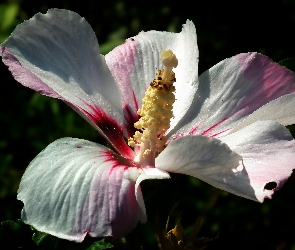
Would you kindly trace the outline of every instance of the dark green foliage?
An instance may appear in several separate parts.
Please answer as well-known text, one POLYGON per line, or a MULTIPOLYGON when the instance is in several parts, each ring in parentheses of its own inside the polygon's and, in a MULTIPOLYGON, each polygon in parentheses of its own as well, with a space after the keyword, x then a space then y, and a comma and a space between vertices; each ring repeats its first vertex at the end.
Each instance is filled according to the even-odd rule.
POLYGON ((25 249, 56 250, 83 250, 81 249, 93 250, 114 249, 114 246, 107 240, 103 239, 99 240, 94 238, 86 237, 82 243, 77 243, 59 239, 59 238, 53 236, 36 230, 28 225, 24 224, 21 220, 13 221, 9 220, 1 222, 0 235, 0 249, 25 249))
MULTIPOLYGON (((106 53, 129 37, 133 36, 142 30, 159 30, 180 31, 183 23, 188 19, 192 20, 196 25, 200 55, 199 74, 220 61, 243 52, 256 51, 264 54, 290 69, 294 71, 295 48, 293 34, 295 22, 295 2, 290 0, 286 1, 245 1, 235 4, 225 1, 197 1, 193 4, 188 0, 178 1, 134 1, 112 0, 106 1, 34 0, 1 1, 0 8, 0 42, 6 38, 17 24, 39 12, 45 13, 48 8, 63 8, 75 11, 86 18, 93 28, 101 45, 101 53, 106 53)), ((89 237, 81 244, 58 239, 54 237, 34 230, 19 220, 22 203, 16 200, 18 185, 25 168, 34 157, 51 142, 62 137, 75 137, 105 143, 94 129, 77 114, 62 102, 39 95, 15 82, 6 67, 0 62, 0 221, 3 221, 0 230, 0 250, 10 245, 10 249, 112 249, 112 244, 107 241, 98 241, 89 237)), ((182 222, 186 233, 191 231, 198 217, 202 217, 202 226, 198 235, 213 239, 219 232, 219 236, 207 249, 277 249, 282 250, 295 249, 294 237, 295 233, 295 207, 291 201, 294 200, 295 178, 294 173, 282 190, 278 191, 272 199, 261 204, 238 197, 216 189, 196 179, 174 174, 170 180, 143 181, 142 187, 147 209, 148 224, 138 226, 139 239, 145 249, 157 249, 155 223, 157 215, 160 224, 164 224, 172 206, 181 199, 177 212, 182 214, 182 222)), ((125 245, 121 242, 117 242, 115 250, 125 245)), ((295 135, 295 126, 289 126, 291 133, 295 135)))
POLYGON ((32 239, 41 249, 48 250, 85 250, 83 249, 92 250, 113 249, 114 249, 113 245, 106 240, 102 239, 100 240, 96 238, 97 239, 94 238, 86 237, 82 243, 78 243, 60 239, 51 235, 39 232, 35 232, 32 239))
POLYGON ((0 235, 0 249, 15 249, 19 248, 30 249, 36 249, 36 245, 32 242, 31 237, 32 233, 30 227, 22 222, 21 220, 17 220, 16 222, 10 220, 1 222, 0 235))
POLYGON ((293 71, 294 73, 295 71, 295 58, 288 58, 283 60, 277 63, 280 64, 278 65, 284 66, 289 69, 293 71))

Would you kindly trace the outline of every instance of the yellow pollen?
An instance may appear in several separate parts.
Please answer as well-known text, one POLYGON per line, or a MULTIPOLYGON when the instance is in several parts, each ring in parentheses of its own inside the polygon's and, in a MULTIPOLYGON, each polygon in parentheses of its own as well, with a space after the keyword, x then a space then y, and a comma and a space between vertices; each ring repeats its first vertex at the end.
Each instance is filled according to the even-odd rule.
POLYGON ((140 150, 138 158, 139 162, 143 156, 144 157, 148 155, 152 152, 155 154, 161 152, 165 147, 167 140, 165 134, 170 126, 170 121, 173 116, 172 108, 175 100, 175 96, 174 94, 175 88, 173 84, 176 80, 175 75, 172 69, 176 67, 178 63, 178 60, 171 50, 161 51, 161 58, 164 68, 156 73, 156 77, 150 84, 149 88, 148 88, 142 101, 142 107, 136 112, 142 117, 133 125, 137 130, 133 137, 128 139, 128 145, 133 146, 140 146, 140 150))

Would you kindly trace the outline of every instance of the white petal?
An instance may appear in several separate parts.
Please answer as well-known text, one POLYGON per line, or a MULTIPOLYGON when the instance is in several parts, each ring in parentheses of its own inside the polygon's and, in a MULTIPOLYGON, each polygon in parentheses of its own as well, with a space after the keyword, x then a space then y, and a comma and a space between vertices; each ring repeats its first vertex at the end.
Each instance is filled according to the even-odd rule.
MULTIPOLYGON (((137 177, 149 175, 142 168, 133 162, 98 144, 83 140, 68 138, 63 138, 52 143, 33 160, 27 169, 22 179, 18 193, 18 198, 24 202, 24 208, 22 212, 22 218, 24 222, 34 226, 37 230, 51 234, 61 238, 81 242, 87 233, 93 237, 100 237, 111 236, 118 238, 130 233, 139 221, 146 222, 145 209, 137 177)), ((163 174, 146 176, 146 179, 153 178, 168 178, 163 174)))
POLYGON ((174 105, 174 113, 175 119, 173 122, 174 125, 183 116, 191 104, 193 98, 197 88, 198 74, 198 51, 195 27, 191 21, 187 21, 180 33, 161 32, 155 31, 141 32, 136 36, 127 40, 123 45, 119 46, 106 55, 106 61, 114 77, 118 83, 123 97, 123 102, 127 111, 125 115, 126 123, 138 119, 136 113, 141 104, 142 99, 147 88, 154 78, 156 71, 163 68, 160 58, 160 51, 171 49, 178 59, 178 66, 174 71, 176 74, 176 101, 174 105))
MULTIPOLYGON (((240 166, 240 168, 244 168, 247 173, 251 185, 255 192, 255 196, 248 198, 262 202, 266 198, 270 198, 274 192, 282 187, 291 174, 293 169, 295 169, 295 142, 290 133, 285 127, 274 121, 259 121, 241 129, 237 132, 221 138, 231 149, 242 156, 243 162, 240 166), (269 183, 275 183, 276 187, 271 190, 266 189, 265 185, 269 183)), ((236 181, 239 182, 238 178, 236 181)))
POLYGON ((165 171, 185 174, 198 178, 216 187, 246 198, 255 199, 254 189, 250 184, 249 178, 245 169, 238 168, 242 159, 240 155, 233 151, 224 143, 217 139, 200 136, 185 136, 171 142, 167 147, 156 159, 156 166, 157 168, 165 171))
POLYGON ((63 100, 76 110, 94 126, 120 151, 118 140, 127 153, 126 155, 132 155, 124 144, 123 137, 123 114, 120 93, 110 71, 107 66, 104 57, 100 54, 96 36, 87 21, 76 13, 71 11, 54 9, 50 9, 46 14, 36 14, 33 18, 18 25, 10 37, 1 45, 3 62, 8 66, 17 81, 26 86, 46 95, 63 100), (106 123, 111 124, 110 128, 106 129, 106 123), (111 137, 115 137, 114 141, 111 137))
MULTIPOLYGON (((240 54, 221 62, 202 74, 199 79, 199 87, 192 105, 190 109, 182 121, 178 124, 177 128, 178 132, 174 132, 174 136, 178 136, 182 134, 200 134, 206 136, 220 138, 231 131, 249 115, 264 105, 282 96, 295 92, 294 74, 289 70, 275 63, 265 56, 255 53, 240 54)), ((282 111, 292 105, 287 102, 292 100, 290 98, 285 101, 285 106, 279 106, 277 109, 282 111)), ((292 112, 286 113, 285 111, 284 115, 288 115, 291 121, 292 112)))

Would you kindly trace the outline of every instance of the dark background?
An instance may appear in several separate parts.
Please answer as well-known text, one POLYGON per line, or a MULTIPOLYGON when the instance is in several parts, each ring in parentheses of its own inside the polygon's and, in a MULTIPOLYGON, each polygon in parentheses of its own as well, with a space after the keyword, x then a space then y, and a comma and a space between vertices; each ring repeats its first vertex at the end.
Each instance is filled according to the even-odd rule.
MULTIPOLYGON (((226 58, 244 52, 256 51, 265 54, 277 62, 295 56, 295 0, 273 1, 236 1, 233 5, 232 1, 195 1, 194 4, 186 0, 180 1, 102 1, 88 0, 80 1, 34 0, 0 1, 0 42, 9 36, 15 25, 39 12, 46 13, 48 8, 62 8, 72 10, 86 18, 96 33, 103 55, 127 38, 135 35, 142 30, 179 31, 188 18, 196 25, 200 57, 199 74, 226 58)), ((232 249, 288 249, 295 250, 295 207, 294 203, 295 193, 295 176, 293 175, 282 190, 276 192, 272 200, 268 200, 261 204, 238 197, 216 189, 198 180, 180 175, 172 175, 172 179, 165 181, 146 181, 142 186, 148 214, 148 224, 139 227, 141 242, 148 250, 155 246, 155 216, 159 214, 160 222, 164 224, 171 208, 177 201, 182 200, 176 211, 180 213, 187 232, 197 219, 201 215, 203 225, 199 236, 214 238, 219 233, 217 244, 232 249)), ((101 140, 96 131, 78 115, 63 103, 40 95, 14 81, 6 66, 0 62, 0 221, 20 218, 22 203, 16 200, 16 193, 20 179, 26 167, 33 158, 52 141, 62 137, 74 137, 97 141, 101 140)))

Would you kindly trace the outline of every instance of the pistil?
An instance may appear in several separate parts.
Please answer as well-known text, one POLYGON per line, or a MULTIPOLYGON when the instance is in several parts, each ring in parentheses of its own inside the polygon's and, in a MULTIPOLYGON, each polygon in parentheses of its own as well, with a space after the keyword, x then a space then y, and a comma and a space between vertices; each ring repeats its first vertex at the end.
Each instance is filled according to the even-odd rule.
POLYGON ((175 88, 173 84, 176 80, 175 75, 172 69, 177 67, 178 61, 176 57, 171 50, 161 51, 161 58, 164 68, 156 73, 156 77, 150 84, 149 88, 148 88, 142 101, 142 106, 137 113, 142 117, 133 125, 138 130, 133 137, 128 139, 128 144, 133 147, 139 146, 140 148, 135 159, 134 160, 145 165, 154 165, 154 161, 156 154, 160 153, 166 146, 167 138, 165 134, 170 126, 170 121, 173 116, 172 108, 175 100, 175 96, 174 94, 175 88))

